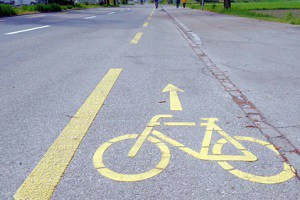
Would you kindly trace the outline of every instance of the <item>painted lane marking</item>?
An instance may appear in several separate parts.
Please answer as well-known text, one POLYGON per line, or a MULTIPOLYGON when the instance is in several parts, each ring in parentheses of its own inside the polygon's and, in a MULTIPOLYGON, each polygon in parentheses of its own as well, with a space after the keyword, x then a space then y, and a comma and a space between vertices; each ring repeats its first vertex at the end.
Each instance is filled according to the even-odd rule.
POLYGON ((114 13, 115 12, 111 12, 107 14, 109 14, 109 15, 114 13))
POLYGON ((164 122, 164 125, 169 126, 196 126, 196 123, 194 122, 164 122))
POLYGON ((28 16, 27 19, 36 18, 44 17, 46 15, 31 15, 33 16, 28 16))
POLYGON ((145 22, 143 25, 143 27, 147 27, 149 23, 150 22, 145 22))
POLYGON ((85 19, 91 19, 97 17, 95 16, 92 16, 88 17, 83 18, 85 19))
POLYGON ((144 33, 140 32, 138 33, 137 33, 133 39, 132 38, 131 44, 137 44, 142 36, 143 34, 144 33))
POLYGON ((56 187, 72 159, 76 151, 94 119, 98 113, 109 93, 120 74, 123 69, 110 69, 101 81, 79 109, 74 116, 42 158, 35 168, 17 191, 14 196, 15 199, 50 199, 56 187))
POLYGON ((29 31, 41 29, 50 27, 50 25, 46 25, 46 26, 37 27, 23 30, 13 32, 5 33, 5 35, 11 35, 24 32, 28 32, 29 31))
MULTIPOLYGON (((245 172, 237 169, 226 161, 239 161, 252 162, 257 161, 258 158, 249 151, 245 149, 239 141, 244 141, 255 142, 272 150, 278 157, 279 153, 274 146, 267 142, 250 137, 238 136, 232 137, 224 131, 215 123, 219 120, 216 118, 200 118, 206 121, 199 124, 206 127, 204 138, 200 152, 194 150, 154 129, 154 126, 149 126, 157 123, 160 118, 172 118, 172 115, 155 115, 150 121, 144 130, 140 135, 136 134, 131 134, 119 136, 108 141, 100 146, 95 153, 93 159, 94 166, 100 174, 107 178, 117 181, 126 182, 142 181, 153 177, 159 174, 166 169, 170 162, 171 153, 166 143, 175 147, 187 154, 201 160, 217 161, 221 166, 225 170, 239 178, 258 183, 269 184, 275 184, 284 182, 294 177, 295 175, 295 170, 286 163, 284 162, 282 171, 274 175, 261 176, 245 172), (128 156, 133 158, 138 152, 144 142, 152 142, 160 149, 161 159, 155 167, 146 172, 134 174, 120 173, 114 171, 104 165, 103 158, 107 149, 112 145, 116 145, 125 140, 136 140, 135 144, 132 146, 128 156), (222 147, 229 142, 238 149, 243 155, 237 154, 227 155, 229 154, 222 154, 222 147), (212 154, 207 151, 213 141, 212 136, 213 131, 218 133, 223 137, 213 145, 212 154)), ((184 123, 192 123, 190 122, 182 122, 184 123)), ((173 122, 176 123, 182 123, 180 122, 173 122)))
POLYGON ((182 111, 182 107, 177 93, 180 92, 184 92, 184 91, 171 84, 169 84, 161 91, 164 92, 168 92, 170 93, 169 98, 170 96, 170 110, 177 111, 182 111))
POLYGON ((168 147, 163 143, 159 140, 151 136, 147 138, 147 141, 151 142, 155 145, 157 146, 161 153, 161 159, 157 165, 152 169, 146 172, 138 174, 121 174, 109 169, 104 165, 103 160, 103 156, 106 150, 111 146, 121 141, 130 139, 134 139, 138 137, 138 134, 128 134, 130 135, 126 135, 120 136, 109 141, 100 146, 94 155, 93 160, 94 166, 100 174, 101 174, 106 177, 116 181, 131 182, 144 180, 155 176, 162 172, 168 165, 170 161, 170 151, 168 147))
POLYGON ((4 20, 0 20, 0 22, 4 22, 4 20))
POLYGON ((124 12, 124 10, 121 10, 121 12, 124 12))
POLYGON ((151 17, 148 17, 148 20, 151 20, 151 17))

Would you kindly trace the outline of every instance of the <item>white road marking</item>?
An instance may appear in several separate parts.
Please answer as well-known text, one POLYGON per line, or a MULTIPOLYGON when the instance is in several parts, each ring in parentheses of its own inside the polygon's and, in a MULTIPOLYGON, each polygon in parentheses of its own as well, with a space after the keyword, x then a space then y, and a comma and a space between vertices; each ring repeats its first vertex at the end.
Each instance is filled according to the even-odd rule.
POLYGON ((92 16, 88 17, 83 18, 85 19, 91 19, 97 17, 95 16, 92 16))
POLYGON ((27 17, 28 18, 35 18, 44 17, 46 15, 34 15, 27 17))
POLYGON ((0 20, 0 22, 3 22, 5 20, 0 20))
POLYGON ((114 13, 115 12, 111 12, 107 14, 109 14, 109 15, 114 13))
POLYGON ((26 32, 34 30, 46 28, 50 27, 50 25, 45 25, 47 26, 43 26, 27 29, 13 32, 5 33, 5 35, 10 35, 19 33, 26 32))
POLYGON ((124 12, 124 10, 121 10, 121 12, 124 12))

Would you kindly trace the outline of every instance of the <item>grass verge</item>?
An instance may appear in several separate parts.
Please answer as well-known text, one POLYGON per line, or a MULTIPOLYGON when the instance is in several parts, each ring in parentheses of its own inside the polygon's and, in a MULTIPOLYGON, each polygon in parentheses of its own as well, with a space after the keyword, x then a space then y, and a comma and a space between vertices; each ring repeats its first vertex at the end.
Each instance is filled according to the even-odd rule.
MULTIPOLYGON (((300 2, 286 1, 281 1, 279 2, 261 2, 239 3, 232 3, 232 7, 229 9, 225 9, 223 8, 223 4, 220 3, 216 4, 206 3, 204 7, 204 10, 215 12, 223 14, 232 15, 251 18, 256 19, 270 21, 285 23, 295 24, 300 25, 300 18, 293 15, 292 12, 287 11, 287 13, 284 17, 280 18, 272 15, 262 13, 258 13, 254 11, 257 10, 281 10, 300 9, 300 2)), ((193 9, 201 9, 201 7, 199 3, 191 3, 187 6, 193 9)))

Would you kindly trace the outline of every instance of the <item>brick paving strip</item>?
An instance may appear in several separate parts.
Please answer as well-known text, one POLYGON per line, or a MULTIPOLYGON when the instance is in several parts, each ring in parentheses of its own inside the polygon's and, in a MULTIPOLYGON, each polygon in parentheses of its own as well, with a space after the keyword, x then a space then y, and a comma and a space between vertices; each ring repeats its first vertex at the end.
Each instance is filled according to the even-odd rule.
POLYGON ((296 171, 296 175, 300 180, 300 152, 282 132, 268 122, 268 121, 264 116, 255 106, 241 91, 229 78, 225 73, 216 66, 213 62, 203 51, 201 47, 202 42, 200 38, 187 27, 183 24, 164 8, 163 9, 168 15, 176 27, 187 41, 191 47, 194 51, 205 64, 209 70, 219 82, 223 85, 224 89, 228 92, 232 99, 243 111, 246 115, 253 123, 253 128, 257 128, 267 139, 279 152, 284 161, 291 165, 296 171))

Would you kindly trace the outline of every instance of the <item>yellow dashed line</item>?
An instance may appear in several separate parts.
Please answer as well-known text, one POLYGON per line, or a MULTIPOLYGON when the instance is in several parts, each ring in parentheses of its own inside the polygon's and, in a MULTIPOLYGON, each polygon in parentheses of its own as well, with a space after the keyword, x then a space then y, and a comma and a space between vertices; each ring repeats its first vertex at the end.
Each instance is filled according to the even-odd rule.
POLYGON ((131 44, 137 44, 142 36, 142 34, 144 33, 140 32, 138 33, 137 33, 133 39, 132 38, 131 44))
POLYGON ((150 22, 145 22, 143 26, 143 27, 147 27, 149 23, 150 22))

